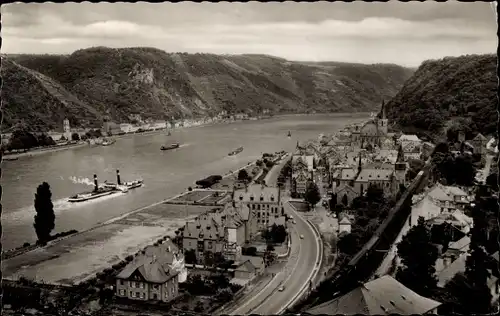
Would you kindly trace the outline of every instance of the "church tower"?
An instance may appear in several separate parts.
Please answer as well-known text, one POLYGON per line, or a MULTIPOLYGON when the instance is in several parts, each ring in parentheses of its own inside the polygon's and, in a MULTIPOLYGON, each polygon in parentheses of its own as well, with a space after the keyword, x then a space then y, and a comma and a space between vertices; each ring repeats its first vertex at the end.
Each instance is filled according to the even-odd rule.
POLYGON ((406 178, 407 166, 405 161, 404 160, 404 154, 403 149, 401 144, 398 149, 398 153, 397 158, 395 165, 395 172, 397 180, 400 185, 406 185, 406 178))
POLYGON ((387 135, 388 131, 388 120, 386 116, 386 109, 384 99, 382 102, 380 117, 377 121, 378 127, 379 132, 383 135, 387 135))
POLYGON ((71 129, 69 120, 66 117, 63 121, 63 133, 64 137, 68 140, 71 140, 71 129))

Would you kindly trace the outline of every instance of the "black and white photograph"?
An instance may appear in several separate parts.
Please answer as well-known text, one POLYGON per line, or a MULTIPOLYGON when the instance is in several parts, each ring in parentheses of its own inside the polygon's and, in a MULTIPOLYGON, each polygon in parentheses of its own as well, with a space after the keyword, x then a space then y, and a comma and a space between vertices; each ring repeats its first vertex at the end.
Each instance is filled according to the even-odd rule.
POLYGON ((499 234, 498 38, 497 1, 472 2, 396 1, 381 2, 302 1, 265 2, 10 2, 1 4, 1 188, 1 315, 93 316, 234 315, 486 315, 498 313, 500 293, 499 234))

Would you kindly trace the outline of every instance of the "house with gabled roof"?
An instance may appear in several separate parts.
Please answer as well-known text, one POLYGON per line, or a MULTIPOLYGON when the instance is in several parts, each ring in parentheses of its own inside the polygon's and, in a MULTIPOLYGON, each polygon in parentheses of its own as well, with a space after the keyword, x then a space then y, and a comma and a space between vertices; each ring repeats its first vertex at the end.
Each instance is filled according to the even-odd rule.
POLYGON ((487 146, 488 142, 488 139, 480 133, 479 133, 469 142, 473 145, 475 154, 482 154, 486 153, 487 146))
POLYGON ((243 208, 248 208, 251 213, 252 223, 250 234, 253 236, 260 230, 264 230, 273 225, 280 217, 284 217, 284 210, 281 198, 281 191, 279 187, 270 187, 259 185, 250 185, 242 190, 236 190, 234 194, 234 200, 236 207, 243 208))
POLYGON ((172 300, 178 296, 178 284, 186 279, 187 275, 187 271, 184 265, 184 258, 177 248, 171 241, 168 240, 158 246, 149 246, 124 267, 116 277, 116 295, 122 297, 134 300, 151 301, 160 301, 167 302, 172 300))
POLYGON ((314 315, 386 315, 397 314, 401 315, 428 314, 437 314, 437 309, 441 303, 422 296, 416 293, 387 274, 381 277, 361 285, 347 294, 343 295, 332 300, 316 306, 306 311, 305 314, 314 315))
MULTIPOLYGON (((440 271, 436 271, 438 282, 438 287, 444 288, 448 282, 452 280, 454 276, 460 273, 464 273, 466 270, 466 266, 467 258, 469 255, 468 253, 464 253, 451 262, 447 262, 447 264, 440 271)), ((500 293, 500 284, 499 279, 494 270, 488 269, 489 275, 487 281, 487 285, 489 289, 492 296, 492 303, 499 299, 500 293)))

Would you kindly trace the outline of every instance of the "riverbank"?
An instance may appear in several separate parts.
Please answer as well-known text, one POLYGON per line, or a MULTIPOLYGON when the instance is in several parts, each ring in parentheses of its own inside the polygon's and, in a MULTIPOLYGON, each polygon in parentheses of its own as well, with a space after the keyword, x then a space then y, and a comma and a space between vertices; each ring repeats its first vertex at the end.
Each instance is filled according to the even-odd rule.
POLYGON ((20 153, 9 153, 2 155, 2 159, 4 161, 8 161, 11 159, 17 159, 19 158, 35 156, 43 154, 61 151, 63 150, 79 148, 81 147, 88 146, 88 143, 81 143, 77 144, 65 145, 62 146, 43 148, 33 150, 20 153), (4 158, 9 158, 7 159, 3 159, 4 158))
MULTIPOLYGON (((92 228, 53 242, 44 247, 28 251, 3 261, 3 277, 8 280, 17 280, 22 277, 36 281, 59 285, 75 285, 93 277, 99 272, 148 246, 155 240, 171 235, 187 221, 204 212, 213 208, 213 206, 190 205, 188 211, 186 205, 173 205, 167 203, 190 192, 187 190, 175 196, 124 214, 106 221, 92 228)), ((236 175, 240 170, 256 163, 252 162, 247 164, 228 174, 224 175, 224 178, 236 175)))
MULTIPOLYGON (((230 121, 219 121, 209 122, 198 125, 196 125, 177 127, 171 130, 180 130, 197 127, 202 127, 216 125, 227 125, 235 123, 247 122, 248 121, 277 119, 291 117, 312 116, 316 114, 296 113, 288 113, 286 114, 280 114, 269 117, 264 117, 251 120, 244 120, 242 119, 230 121)), ((58 147, 43 148, 20 153, 7 153, 2 156, 11 159, 16 159, 41 155, 43 154, 50 153, 87 146, 89 146, 87 142, 82 144, 67 145, 58 147)), ((117 139, 140 135, 152 135, 165 133, 167 129, 163 129, 161 130, 147 131, 139 133, 128 133, 121 135, 114 135, 111 137, 117 139)), ((347 116, 351 117, 362 116, 366 116, 366 113, 362 112, 348 113, 324 113, 324 115, 339 116, 347 116)))

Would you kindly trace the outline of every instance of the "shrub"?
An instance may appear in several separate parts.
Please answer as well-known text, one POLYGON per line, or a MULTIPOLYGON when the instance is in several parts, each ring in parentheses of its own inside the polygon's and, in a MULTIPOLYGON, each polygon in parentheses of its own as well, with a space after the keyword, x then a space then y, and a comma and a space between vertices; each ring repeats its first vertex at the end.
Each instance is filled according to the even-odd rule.
POLYGON ((128 256, 124 259, 129 262, 133 260, 133 256, 131 255, 128 256))
POLYGON ((25 248, 25 247, 29 247, 30 245, 30 243, 26 242, 25 242, 22 247, 25 248))

